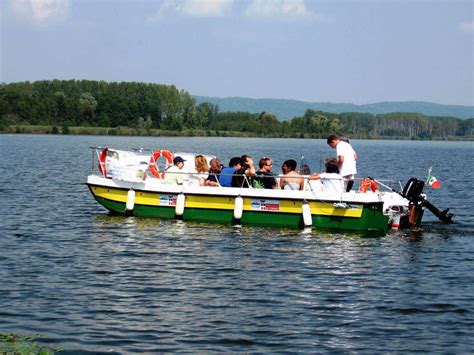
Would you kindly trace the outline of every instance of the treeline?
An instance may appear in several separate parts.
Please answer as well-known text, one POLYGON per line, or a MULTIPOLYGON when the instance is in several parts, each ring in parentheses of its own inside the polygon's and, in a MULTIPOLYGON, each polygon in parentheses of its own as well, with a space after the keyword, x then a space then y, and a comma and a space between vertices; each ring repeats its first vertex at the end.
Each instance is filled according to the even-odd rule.
POLYGON ((153 134, 156 130, 189 132, 200 130, 212 135, 230 133, 243 135, 269 137, 299 137, 316 138, 325 137, 329 134, 338 133, 360 138, 407 137, 418 139, 469 137, 474 136, 474 118, 463 120, 452 117, 431 117, 416 113, 395 113, 375 115, 368 113, 348 113, 336 114, 308 109, 303 116, 281 122, 272 113, 220 112, 217 105, 205 102, 197 104, 190 94, 171 85, 152 84, 133 82, 108 83, 103 81, 73 80, 65 81, 54 80, 50 81, 23 82, 0 85, 0 131, 11 131, 11 127, 17 127, 22 125, 51 126, 51 133, 71 133, 70 127, 103 127, 135 129, 146 134, 153 134))

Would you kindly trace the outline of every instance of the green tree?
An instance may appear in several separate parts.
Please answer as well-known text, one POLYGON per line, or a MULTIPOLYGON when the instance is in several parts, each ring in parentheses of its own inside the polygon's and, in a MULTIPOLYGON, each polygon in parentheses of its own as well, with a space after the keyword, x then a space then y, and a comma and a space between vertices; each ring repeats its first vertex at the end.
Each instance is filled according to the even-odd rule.
POLYGON ((137 121, 137 125, 136 128, 139 129, 144 129, 145 127, 145 119, 143 117, 139 117, 137 121))
POLYGON ((95 111, 97 107, 98 104, 95 98, 92 94, 88 92, 85 92, 80 95, 79 102, 80 108, 84 115, 85 119, 85 121, 93 125, 95 124, 94 120, 95 116, 95 111))
POLYGON ((148 134, 150 134, 151 130, 153 126, 153 122, 150 115, 149 114, 145 122, 144 123, 145 129, 146 129, 148 134))

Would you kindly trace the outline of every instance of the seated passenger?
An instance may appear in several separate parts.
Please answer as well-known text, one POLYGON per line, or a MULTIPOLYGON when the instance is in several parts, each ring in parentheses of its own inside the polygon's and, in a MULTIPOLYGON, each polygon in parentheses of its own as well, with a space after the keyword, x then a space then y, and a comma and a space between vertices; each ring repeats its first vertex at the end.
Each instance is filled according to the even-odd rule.
POLYGON ((164 179, 165 182, 172 184, 182 185, 183 183, 183 175, 181 172, 182 168, 183 170, 185 160, 181 157, 180 156, 176 156, 173 160, 173 166, 169 167, 166 171, 164 179))
POLYGON ((301 164, 299 171, 300 175, 310 175, 311 173, 310 167, 306 164, 302 163, 304 164, 301 164))
POLYGON ((221 187, 232 187, 232 179, 234 175, 242 166, 241 158, 239 157, 233 157, 229 162, 229 167, 226 167, 222 169, 219 175, 218 181, 221 187))
POLYGON ((259 162, 259 171, 257 171, 255 176, 253 179, 253 187, 255 188, 276 189, 280 189, 280 186, 277 181, 273 173, 271 172, 273 164, 271 159, 267 157, 262 157, 259 162))
POLYGON ((342 177, 339 173, 339 170, 336 158, 328 158, 325 162, 326 172, 317 174, 317 173, 312 174, 309 178, 309 180, 320 180, 322 187, 322 191, 324 192, 343 193, 344 189, 344 183, 342 177))
POLYGON ((205 182, 205 186, 219 186, 219 182, 218 181, 219 175, 223 167, 218 158, 214 158, 210 160, 210 171, 208 176, 205 182))
POLYGON ((209 175, 210 169, 205 156, 201 155, 196 155, 195 158, 195 171, 189 175, 189 181, 190 185, 194 185, 205 186, 205 182, 209 175))
POLYGON ((304 183, 304 179, 295 171, 297 164, 296 160, 291 159, 285 161, 282 166, 283 177, 280 178, 280 185, 281 189, 290 190, 303 190, 304 183))
POLYGON ((251 179, 255 174, 256 170, 253 164, 253 159, 248 155, 242 155, 241 158, 242 167, 238 170, 236 172, 232 180, 232 187, 241 187, 248 188, 251 184, 251 179))

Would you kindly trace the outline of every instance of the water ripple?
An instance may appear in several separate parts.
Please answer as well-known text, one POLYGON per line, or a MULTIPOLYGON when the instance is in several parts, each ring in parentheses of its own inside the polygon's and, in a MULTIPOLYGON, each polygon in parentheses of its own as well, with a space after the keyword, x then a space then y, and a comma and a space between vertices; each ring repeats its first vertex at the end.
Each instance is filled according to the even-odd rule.
MULTIPOLYGON (((468 193, 473 176, 469 170, 461 178, 450 155, 464 156, 467 166, 473 166, 472 143, 406 142, 403 147, 392 142, 357 142, 361 158, 360 169, 375 175, 389 174, 406 180, 405 172, 420 176, 425 173, 423 160, 435 145, 438 155, 432 163, 447 183, 432 196, 443 207, 451 207, 456 214, 456 224, 444 226, 427 214, 427 224, 417 231, 389 233, 383 238, 361 238, 359 234, 330 233, 313 230, 281 230, 112 216, 95 203, 83 183, 90 168, 88 145, 106 144, 119 147, 156 146, 156 139, 124 137, 97 137, 19 136, 9 138, 7 146, 0 136, 0 148, 6 157, 0 171, 3 181, 0 194, 7 203, 0 204, 0 320, 0 332, 43 335, 42 342, 65 349, 65 353, 250 352, 439 352, 468 353, 473 351, 474 339, 472 335, 474 283, 474 219, 470 207, 474 202, 474 197, 468 193), (20 174, 18 162, 38 167, 27 174, 20 174), (32 150, 49 159, 42 166, 28 152, 32 150), (407 159, 394 166, 387 157, 404 155, 407 159), (66 148, 76 159, 73 163, 67 154, 56 154, 66 148), (449 181, 465 187, 455 191, 449 181), (369 159, 377 151, 377 159, 369 159)), ((248 140, 251 155, 271 151, 277 164, 287 158, 303 154, 314 161, 330 153, 322 140, 256 140, 248 140)), ((212 153, 205 140, 194 138, 160 138, 160 143, 172 149, 185 150, 186 144, 193 144, 205 153, 212 153)), ((243 140, 217 139, 215 146, 221 146, 221 160, 236 154, 243 140)))

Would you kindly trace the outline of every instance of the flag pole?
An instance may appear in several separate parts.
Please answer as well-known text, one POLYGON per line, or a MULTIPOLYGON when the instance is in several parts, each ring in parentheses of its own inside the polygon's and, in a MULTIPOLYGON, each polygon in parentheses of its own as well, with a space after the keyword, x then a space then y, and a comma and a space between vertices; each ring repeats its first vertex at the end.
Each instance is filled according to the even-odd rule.
POLYGON ((430 179, 432 170, 432 167, 430 167, 428 171, 428 175, 426 180, 426 184, 429 184, 430 179))

